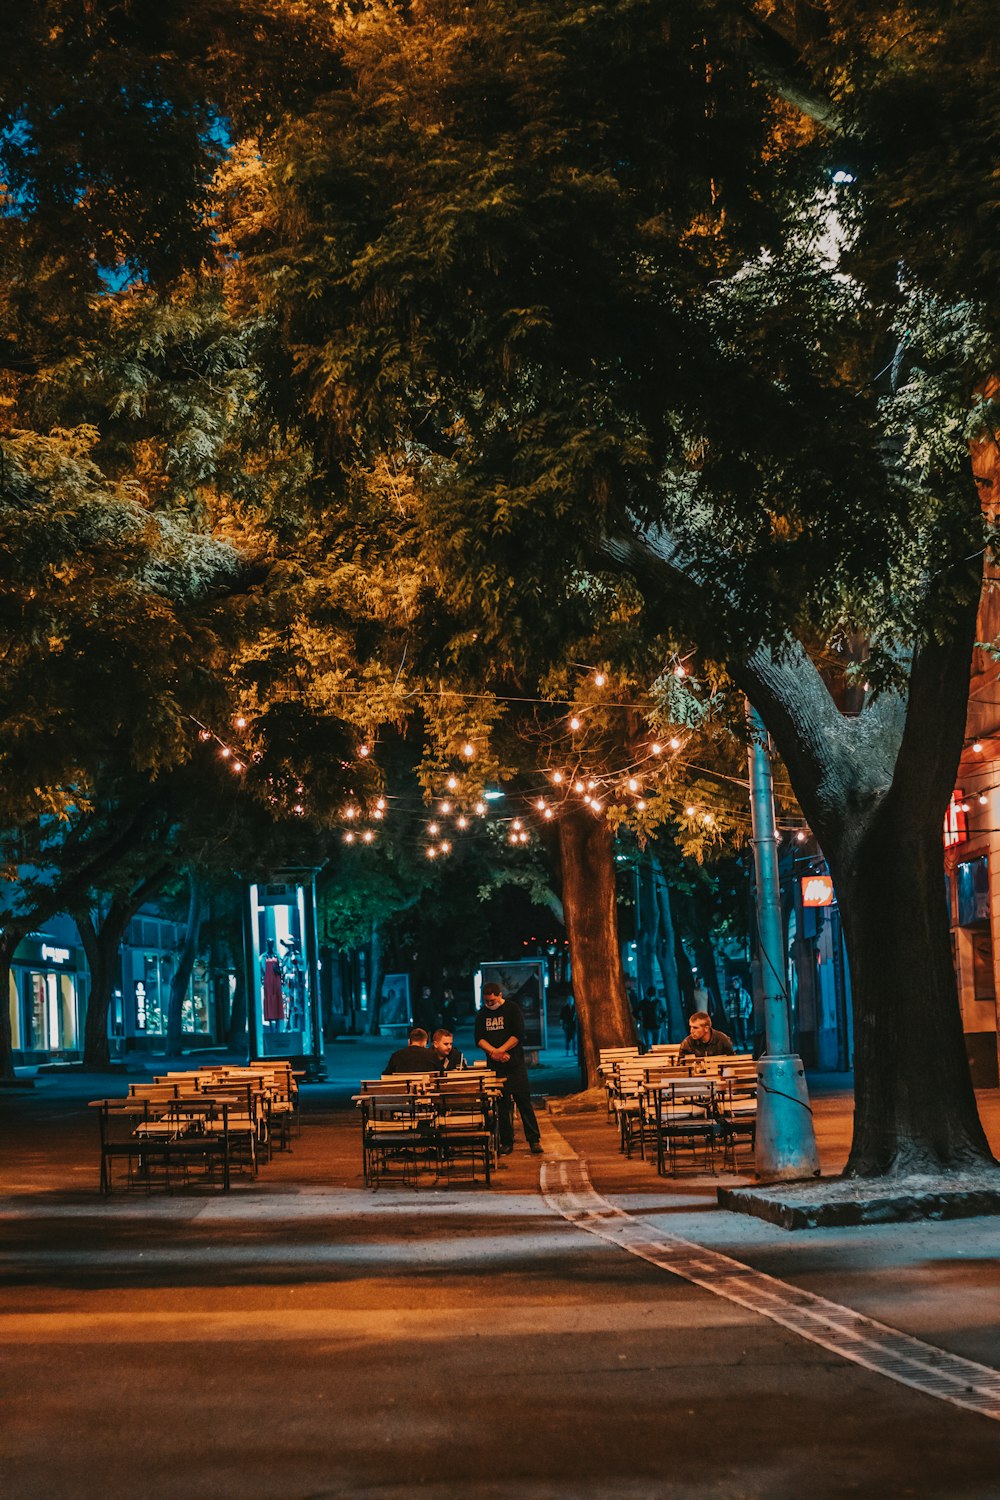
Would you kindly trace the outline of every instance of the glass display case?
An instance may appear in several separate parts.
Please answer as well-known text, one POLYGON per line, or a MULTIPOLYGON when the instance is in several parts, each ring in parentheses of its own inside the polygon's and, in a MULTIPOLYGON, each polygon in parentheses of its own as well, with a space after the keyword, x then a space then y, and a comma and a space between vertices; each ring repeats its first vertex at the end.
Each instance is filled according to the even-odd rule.
POLYGON ((323 1043, 319 1003, 315 900, 315 871, 293 871, 267 883, 250 883, 246 890, 245 929, 248 982, 251 1057, 255 1059, 282 1057, 303 1060, 311 1076, 322 1076, 323 1043))

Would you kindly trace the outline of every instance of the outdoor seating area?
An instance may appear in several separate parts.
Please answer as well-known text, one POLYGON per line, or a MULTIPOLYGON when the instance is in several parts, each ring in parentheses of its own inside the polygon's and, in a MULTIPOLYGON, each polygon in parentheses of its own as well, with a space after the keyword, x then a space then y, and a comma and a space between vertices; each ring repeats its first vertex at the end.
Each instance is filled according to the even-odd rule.
POLYGON ((706 1057, 681 1056, 677 1046, 661 1045, 641 1055, 638 1048, 603 1049, 600 1054, 600 1076, 607 1095, 608 1116, 618 1129, 621 1153, 630 1158, 637 1149, 641 1159, 654 1161, 659 1175, 676 1175, 684 1165, 714 1174, 720 1149, 724 1170, 737 1171, 752 1161, 756 1128, 757 1085, 756 1066, 749 1053, 706 1057))
POLYGON ((373 1189, 389 1178, 414 1187, 422 1176, 436 1180, 457 1176, 465 1162, 473 1183, 481 1167, 483 1183, 488 1187, 499 1155, 499 1111, 502 1086, 493 1072, 481 1064, 450 1074, 393 1074, 360 1082, 360 1093, 353 1097, 360 1114, 364 1181, 373 1189))
POLYGON ((298 1098, 298 1076, 287 1063, 262 1063, 239 1067, 214 1067, 162 1075, 150 1081, 131 1083, 127 1097, 91 1101, 90 1107, 98 1113, 100 1136, 100 1192, 108 1196, 117 1184, 150 1192, 155 1185, 167 1188, 214 1184, 228 1192, 235 1170, 255 1178, 262 1162, 270 1161, 274 1149, 289 1149, 292 1132, 301 1131, 298 1098))

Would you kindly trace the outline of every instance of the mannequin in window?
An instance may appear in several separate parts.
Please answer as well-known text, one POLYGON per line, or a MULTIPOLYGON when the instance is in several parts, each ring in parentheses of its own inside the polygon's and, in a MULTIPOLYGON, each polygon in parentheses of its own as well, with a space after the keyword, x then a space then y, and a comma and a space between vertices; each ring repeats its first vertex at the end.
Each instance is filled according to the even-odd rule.
POLYGON ((281 964, 275 954, 273 942, 269 941, 262 963, 263 1003, 263 1021, 277 1027, 285 1018, 285 1005, 283 989, 283 973, 281 964))

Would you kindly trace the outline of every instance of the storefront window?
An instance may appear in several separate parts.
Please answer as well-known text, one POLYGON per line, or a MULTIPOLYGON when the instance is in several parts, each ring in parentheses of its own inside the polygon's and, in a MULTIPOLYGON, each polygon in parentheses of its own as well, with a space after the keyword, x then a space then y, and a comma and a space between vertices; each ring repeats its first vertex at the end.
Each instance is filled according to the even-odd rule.
POLYGON ((199 961, 194 964, 188 993, 182 1004, 182 1028, 185 1032, 203 1034, 210 1032, 209 1015, 209 991, 207 967, 203 962, 199 961))
MULTIPOLYGON (((312 1051, 310 961, 306 949, 306 896, 312 901, 312 887, 292 882, 285 884, 251 885, 249 892, 249 933, 256 984, 257 1013, 254 1022, 257 1048, 263 1056, 299 1056, 312 1051)), ((312 932, 314 966, 314 925, 312 932)))

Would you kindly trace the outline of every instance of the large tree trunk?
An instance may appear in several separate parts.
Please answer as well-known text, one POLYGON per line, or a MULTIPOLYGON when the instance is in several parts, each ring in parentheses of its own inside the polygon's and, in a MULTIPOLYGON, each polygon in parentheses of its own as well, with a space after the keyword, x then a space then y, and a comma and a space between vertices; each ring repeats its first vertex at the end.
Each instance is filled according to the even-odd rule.
POLYGON ((383 937, 379 923, 373 923, 372 931, 367 952, 368 1002, 366 1026, 366 1035, 375 1036, 379 1034, 383 979, 385 970, 383 937))
POLYGON ((600 1048, 633 1044, 635 1039, 633 1022, 626 997, 619 945, 613 837, 606 821, 590 812, 567 808, 559 818, 559 845, 562 880, 562 896, 572 967, 573 990, 579 1019, 579 1055, 582 1074, 589 1083, 596 1080, 600 1048))
POLYGON ((13 1040, 10 1015, 11 968, 14 953, 27 930, 9 923, 0 932, 0 1079, 12 1083, 16 1077, 13 1061, 13 1040))
POLYGON ((888 696, 852 721, 837 716, 810 662, 802 658, 756 662, 757 702, 786 764, 794 790, 828 860, 836 887, 851 970, 855 1037, 855 1122, 847 1175, 870 1177, 994 1165, 978 1116, 964 1044, 946 911, 942 828, 962 745, 975 611, 973 600, 960 620, 914 655, 906 698, 888 696))
MULTIPOLYGON (((976 496, 971 495, 966 536, 955 542, 955 555, 967 557, 930 575, 927 611, 935 620, 934 634, 913 650, 906 690, 883 693, 854 716, 842 715, 802 644, 789 636, 777 648, 761 647, 727 661, 732 677, 759 711, 788 769, 791 785, 833 872, 851 965, 855 1034, 855 1128, 848 1173, 865 1176, 995 1166, 979 1122, 964 1045, 944 907, 943 820, 962 748, 981 574, 972 560, 981 557, 976 496)), ((704 594, 696 569, 688 575, 673 538, 652 528, 640 537, 608 539, 605 557, 629 571, 655 601, 679 587, 704 594)))
POLYGON ((188 872, 189 904, 184 939, 171 980, 166 1041, 166 1053, 176 1055, 181 1051, 183 1033, 183 1000, 187 991, 199 945, 202 922, 204 895, 201 885, 193 873, 188 872))
POLYGON ((846 1175, 869 1176, 979 1166, 992 1160, 978 1114, 970 1079, 952 961, 941 857, 941 821, 937 809, 897 808, 889 801, 863 829, 852 829, 844 847, 827 854, 839 897, 852 978, 854 1013, 856 1096, 854 1138, 846 1175))
POLYGON ((110 1062, 108 1031, 108 1016, 114 989, 121 941, 129 916, 113 901, 105 919, 96 925, 88 911, 77 911, 73 915, 86 955, 90 972, 90 985, 84 1034, 83 1067, 100 1070, 107 1068, 110 1062))

